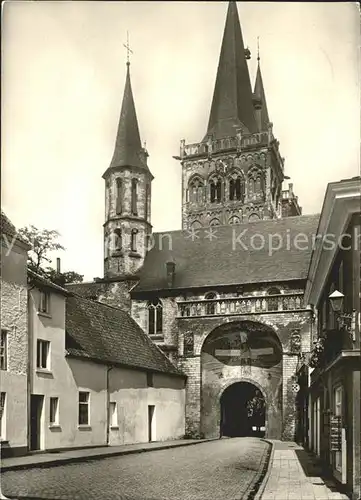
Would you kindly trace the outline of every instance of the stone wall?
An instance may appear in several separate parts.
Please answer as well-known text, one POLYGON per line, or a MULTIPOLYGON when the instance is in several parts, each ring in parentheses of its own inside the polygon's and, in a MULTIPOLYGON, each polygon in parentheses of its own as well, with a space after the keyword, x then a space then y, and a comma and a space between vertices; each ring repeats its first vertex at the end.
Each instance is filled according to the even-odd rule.
POLYGON ((6 332, 7 340, 7 364, 6 369, 1 371, 0 379, 1 383, 1 392, 5 392, 5 405, 2 420, 2 429, 1 436, 3 441, 2 450, 3 456, 23 453, 27 451, 28 407, 27 387, 28 381, 28 306, 27 283, 27 255, 26 250, 23 246, 16 243, 10 248, 2 238, 1 243, 1 329, 6 332))
POLYGON ((249 151, 238 155, 228 152, 215 154, 211 159, 206 157, 195 160, 182 161, 182 229, 189 229, 195 221, 206 227, 212 219, 217 218, 221 224, 229 224, 232 217, 236 216, 240 222, 248 222, 251 216, 262 219, 275 218, 280 211, 281 181, 279 174, 279 168, 276 167, 277 161, 266 147, 260 147, 255 151, 249 151), (244 178, 244 200, 229 200, 229 177, 236 171, 241 172, 244 178), (223 180, 222 191, 222 201, 218 203, 210 203, 210 192, 209 179, 217 172, 223 180), (249 186, 248 177, 252 168, 257 170, 261 175, 263 187, 258 192, 252 191, 249 186), (201 197, 196 201, 192 200, 188 191, 189 183, 196 175, 203 184, 199 192, 201 197), (227 174, 220 173, 226 164, 227 174))
POLYGON ((134 274, 143 264, 149 243, 148 239, 151 232, 150 218, 151 182, 151 175, 148 171, 141 169, 131 169, 124 168, 119 171, 110 171, 106 178, 105 201, 104 250, 104 276, 111 277, 134 274), (132 211, 132 179, 137 180, 137 192, 136 215, 132 211), (117 213, 117 178, 121 181, 121 191, 122 207, 121 212, 117 213), (131 247, 131 234, 133 230, 137 230, 137 243, 135 252, 131 247), (122 233, 121 242, 121 248, 119 248, 114 233, 115 229, 120 229, 122 233), (147 197, 147 189, 149 189, 147 197))
MULTIPOLYGON (((281 342, 283 353, 279 374, 274 373, 270 382, 265 383, 264 374, 258 370, 253 371, 249 381, 253 380, 263 387, 266 393, 270 391, 275 392, 278 385, 282 384, 282 428, 277 427, 277 411, 273 415, 273 426, 268 428, 269 436, 279 439, 293 439, 295 428, 295 400, 296 394, 293 390, 293 381, 292 376, 295 374, 298 360, 298 354, 292 352, 291 339, 291 332, 297 330, 301 336, 303 352, 310 352, 310 312, 306 310, 295 312, 277 312, 264 314, 239 316, 230 318, 226 317, 202 318, 186 318, 178 319, 180 357, 179 362, 180 367, 188 377, 187 388, 187 393, 186 427, 188 432, 202 432, 201 422, 202 418, 200 399, 204 384, 202 377, 201 360, 202 345, 209 334, 217 327, 223 324, 242 321, 253 321, 269 326, 275 333, 281 342), (184 340, 187 336, 189 345, 189 337, 193 337, 193 353, 184 354, 184 340)), ((223 386, 229 380, 238 381, 244 378, 242 374, 230 372, 222 381, 223 386)), ((213 391, 219 396, 219 380, 213 382, 217 387, 213 391)), ((213 427, 212 435, 216 432, 213 427)), ((277 396, 275 399, 277 408, 277 396)))

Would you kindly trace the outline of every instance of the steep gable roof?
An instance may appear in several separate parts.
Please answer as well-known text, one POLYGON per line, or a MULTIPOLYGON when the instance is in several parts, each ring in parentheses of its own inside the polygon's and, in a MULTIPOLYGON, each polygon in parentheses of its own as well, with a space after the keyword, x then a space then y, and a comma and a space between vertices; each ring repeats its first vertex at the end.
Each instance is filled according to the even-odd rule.
POLYGON ((139 283, 132 292, 134 296, 139 292, 156 290, 185 289, 195 287, 202 287, 283 281, 306 279, 312 248, 312 237, 317 231, 319 215, 290 217, 278 220, 261 220, 256 222, 231 226, 219 226, 191 231, 176 231, 154 234, 154 246, 147 254, 144 265, 139 274, 139 283), (173 286, 169 288, 167 280, 166 264, 171 258, 175 263, 175 274, 173 286), (296 238, 303 240, 298 245, 296 238))
POLYGON ((220 55, 212 103, 209 120, 207 134, 212 134, 215 140, 226 136, 236 136, 236 128, 242 128, 244 131, 252 133, 257 132, 257 128, 254 111, 252 90, 242 34, 236 2, 229 2, 220 55))
POLYGON ((260 131, 264 131, 268 129, 267 128, 270 122, 268 111, 263 81, 262 74, 260 66, 260 62, 258 60, 258 64, 255 84, 254 93, 257 98, 261 101, 261 105, 260 118, 258 126, 260 131))
POLYGON ((129 167, 136 167, 144 169, 150 173, 146 162, 146 155, 145 151, 142 147, 141 142, 138 123, 130 78, 129 63, 127 63, 126 79, 122 104, 113 156, 111 161, 110 168, 129 167))
POLYGON ((127 313, 116 308, 75 295, 67 298, 66 315, 66 327, 67 343, 66 347, 69 355, 89 359, 106 363, 124 365, 129 367, 181 376, 184 376, 142 330, 139 326, 127 313))

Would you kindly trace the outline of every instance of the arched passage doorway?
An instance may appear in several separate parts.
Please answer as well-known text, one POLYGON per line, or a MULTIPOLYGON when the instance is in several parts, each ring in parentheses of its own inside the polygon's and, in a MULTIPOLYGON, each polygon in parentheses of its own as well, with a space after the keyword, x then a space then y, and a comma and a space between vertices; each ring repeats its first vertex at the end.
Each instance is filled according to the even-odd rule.
POLYGON ((247 382, 237 382, 227 387, 222 394, 220 400, 220 411, 221 415, 220 424, 220 436, 236 437, 237 436, 253 436, 264 437, 265 431, 266 405, 265 399, 262 393, 254 384, 247 382))

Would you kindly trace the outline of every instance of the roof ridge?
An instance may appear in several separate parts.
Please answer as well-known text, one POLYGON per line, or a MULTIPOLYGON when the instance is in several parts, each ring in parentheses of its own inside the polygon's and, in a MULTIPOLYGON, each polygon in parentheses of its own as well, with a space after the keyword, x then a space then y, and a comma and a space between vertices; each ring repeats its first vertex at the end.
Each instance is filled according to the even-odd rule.
POLYGON ((66 295, 70 294, 70 292, 61 286, 53 282, 48 278, 47 278, 36 272, 32 270, 28 267, 27 269, 27 273, 40 280, 50 287, 54 288, 65 293, 66 295))

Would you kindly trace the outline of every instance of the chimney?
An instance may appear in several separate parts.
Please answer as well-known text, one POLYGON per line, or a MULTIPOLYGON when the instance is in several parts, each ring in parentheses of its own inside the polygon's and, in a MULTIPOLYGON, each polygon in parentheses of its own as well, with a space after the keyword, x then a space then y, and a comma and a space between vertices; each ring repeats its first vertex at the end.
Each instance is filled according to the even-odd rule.
POLYGON ((293 183, 289 183, 289 198, 292 198, 293 192, 293 183))
POLYGON ((175 262, 173 261, 167 261, 166 263, 167 283, 168 288, 172 288, 174 286, 175 270, 175 262))
POLYGON ((59 275, 61 272, 61 261, 59 257, 56 260, 56 270, 59 275))

